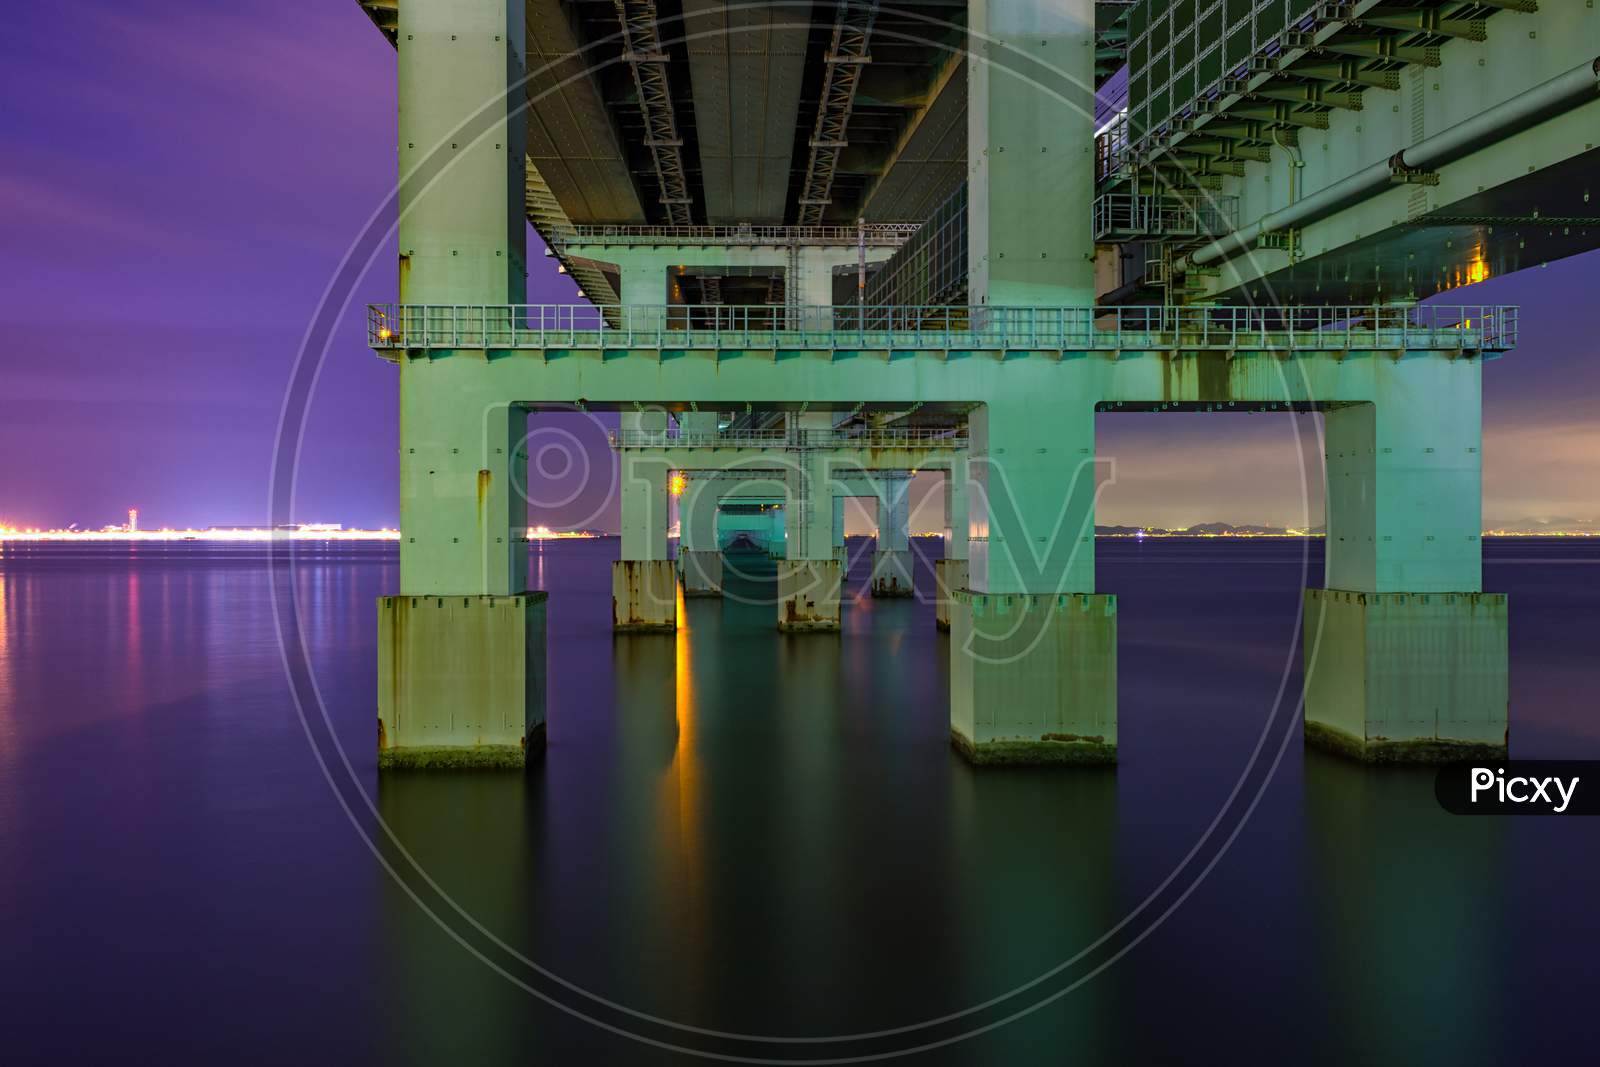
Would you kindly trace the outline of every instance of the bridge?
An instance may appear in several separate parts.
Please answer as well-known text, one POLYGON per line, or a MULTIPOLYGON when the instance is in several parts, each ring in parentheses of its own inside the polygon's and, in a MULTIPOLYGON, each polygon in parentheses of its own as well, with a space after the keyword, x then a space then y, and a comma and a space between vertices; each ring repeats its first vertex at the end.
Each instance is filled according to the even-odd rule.
POLYGON ((1095 418, 1134 410, 1321 411, 1326 434, 1327 578, 1306 595, 1306 738, 1370 761, 1505 753, 1508 728, 1506 597, 1481 588, 1481 364, 1516 347, 1517 309, 1474 305, 1455 288, 1595 246, 1600 230, 1588 208, 1600 118, 1600 14, 1576 3, 964 0, 902 8, 859 2, 726 5, 697 0, 363 0, 399 58, 400 301, 368 307, 368 343, 398 369, 401 403, 401 590, 380 602, 380 767, 521 763, 544 743, 544 599, 526 584, 527 422, 550 410, 617 411, 623 539, 612 588, 618 632, 675 628, 677 590, 714 595, 721 581, 713 531, 720 500, 783 500, 775 630, 806 634, 839 629, 843 497, 876 497, 881 537, 872 587, 885 596, 911 591, 902 515, 906 471, 932 470, 944 479, 947 529, 935 596, 950 635, 951 742, 976 763, 1115 760, 1117 597, 1094 586, 1095 418), (581 305, 528 304, 526 224, 581 287, 581 305), (673 474, 682 482, 679 560, 668 558, 673 474))

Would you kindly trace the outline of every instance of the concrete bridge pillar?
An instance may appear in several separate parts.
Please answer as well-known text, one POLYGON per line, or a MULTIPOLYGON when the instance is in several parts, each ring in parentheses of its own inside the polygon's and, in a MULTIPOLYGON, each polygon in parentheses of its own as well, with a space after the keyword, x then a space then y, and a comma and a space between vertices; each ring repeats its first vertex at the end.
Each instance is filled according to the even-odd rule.
POLYGON ((935 619, 937 628, 947 632, 950 628, 950 608, 955 592, 969 586, 968 565, 969 544, 967 486, 970 476, 970 466, 967 454, 959 453, 951 458, 951 468, 943 487, 945 525, 943 558, 935 562, 935 619))
POLYGON ((618 298, 623 305, 646 306, 658 306, 668 304, 667 281, 667 264, 658 257, 641 255, 629 257, 617 256, 619 287, 618 298))
POLYGON ((970 551, 968 588, 954 593, 951 614, 951 742, 976 763, 1113 762, 1116 754, 1116 597, 1094 592, 1094 502, 1097 482, 1093 404, 1064 389, 1061 395, 1002 397, 971 414, 968 500, 974 537, 970 551))
POLYGON ((613 566, 613 625, 617 632, 670 632, 676 629, 676 577, 668 552, 668 487, 670 474, 665 460, 637 444, 666 438, 669 415, 662 409, 623 412, 620 419, 619 484, 621 535, 620 558, 613 566))
POLYGON ((1377 400, 1326 410, 1326 588, 1307 590, 1305 618, 1306 695, 1306 741, 1371 761, 1427 761, 1458 758, 1505 758, 1508 732, 1507 597, 1481 591, 1481 362, 1439 355, 1399 360, 1373 358, 1377 400))
POLYGON ((788 416, 791 450, 785 478, 785 557, 778 565, 778 629, 787 632, 839 631, 842 566, 834 554, 834 496, 833 463, 827 447, 806 447, 805 436, 808 432, 825 433, 832 430, 832 414, 825 412, 788 416))
POLYGON ((972 303, 1002 306, 1088 306, 1094 303, 1092 204, 1094 193, 1094 0, 967 0, 970 54, 967 64, 968 89, 969 297, 972 303), (1050 190, 1048 206, 1039 201, 1041 180, 1050 190))
POLYGON ((909 545, 909 491, 911 475, 906 471, 881 471, 876 479, 877 497, 877 533, 871 585, 872 595, 876 597, 908 597, 913 595, 912 557, 909 545))
POLYGON ((807 309, 801 321, 795 324, 795 328, 806 330, 828 330, 833 324, 832 307, 834 303, 833 265, 840 258, 842 250, 822 247, 802 248, 795 262, 801 275, 789 280, 797 286, 800 304, 807 309))
POLYGON ((722 592, 723 568, 722 554, 717 543, 718 482, 715 474, 703 472, 684 472, 685 488, 678 500, 679 527, 680 535, 678 553, 685 597, 721 596, 722 592))
MULTIPOLYGON (((545 687, 544 593, 527 591, 525 407, 463 400, 484 372, 483 353, 443 352, 431 360, 400 360, 400 592, 379 600, 379 766, 520 766, 544 741, 545 687)), ((434 0, 405 6, 399 17, 400 299, 407 303, 507 304, 525 301, 524 122, 508 113, 523 97, 506 89, 524 71, 524 5, 518 0, 434 0), (505 101, 485 111, 485 101, 505 101)))
POLYGON ((524 5, 511 0, 429 0, 400 13, 398 39, 400 299, 402 303, 522 303, 526 300, 525 122, 509 112, 525 100, 521 88, 507 89, 524 76, 524 5))

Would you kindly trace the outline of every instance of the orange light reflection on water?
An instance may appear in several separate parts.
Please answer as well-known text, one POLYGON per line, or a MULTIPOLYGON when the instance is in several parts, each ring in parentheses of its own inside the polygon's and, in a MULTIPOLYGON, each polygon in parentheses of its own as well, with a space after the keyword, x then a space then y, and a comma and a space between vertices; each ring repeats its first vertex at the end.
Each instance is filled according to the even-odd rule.
MULTIPOLYGON (((705 857, 701 831, 704 824, 704 800, 697 731, 697 710, 694 700, 694 676, 691 634, 681 582, 675 590, 677 627, 674 639, 674 689, 677 735, 669 782, 664 782, 663 813, 675 809, 677 838, 680 850, 680 869, 692 899, 699 900, 701 895, 701 875, 705 857)), ((697 920, 701 917, 697 909, 685 917, 697 920)))

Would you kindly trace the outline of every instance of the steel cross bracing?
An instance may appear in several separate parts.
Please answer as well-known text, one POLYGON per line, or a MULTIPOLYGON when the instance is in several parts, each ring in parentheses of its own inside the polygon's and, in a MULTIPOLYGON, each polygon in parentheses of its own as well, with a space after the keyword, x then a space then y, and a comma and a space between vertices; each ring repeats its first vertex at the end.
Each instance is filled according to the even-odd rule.
POLYGON ((624 39, 624 58, 630 66, 646 128, 645 145, 650 149, 662 203, 672 225, 692 224, 692 202, 682 155, 683 141, 678 130, 667 73, 668 57, 659 39, 655 0, 614 0, 624 39))
POLYGON ((798 220, 803 225, 819 225, 830 201, 840 153, 848 143, 848 127, 863 66, 870 61, 867 50, 879 3, 844 0, 839 6, 829 51, 824 58, 825 69, 823 90, 819 101, 817 119, 809 142, 810 152, 799 204, 798 220))

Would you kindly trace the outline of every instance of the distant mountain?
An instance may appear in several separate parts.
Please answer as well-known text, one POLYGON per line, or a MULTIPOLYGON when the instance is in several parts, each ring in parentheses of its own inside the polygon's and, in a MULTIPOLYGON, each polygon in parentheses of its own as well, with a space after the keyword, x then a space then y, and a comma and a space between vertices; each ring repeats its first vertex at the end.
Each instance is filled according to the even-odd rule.
MULTIPOLYGON (((1095 526, 1096 534, 1100 536, 1135 536, 1141 533, 1150 536, 1288 536, 1290 532, 1285 528, 1267 525, 1237 525, 1221 522, 1210 522, 1179 529, 1117 525, 1095 526)), ((1320 525, 1309 532, 1320 535, 1324 530, 1320 525)))
POLYGON ((1199 535, 1258 535, 1287 536, 1287 530, 1281 527, 1257 525, 1236 525, 1220 522, 1196 524, 1182 532, 1199 535))
POLYGON ((1485 523, 1485 530, 1503 533, 1549 534, 1554 533, 1582 533, 1593 534, 1600 533, 1600 523, 1593 519, 1579 519, 1568 516, 1550 516, 1541 518, 1527 517, 1511 521, 1501 520, 1490 520, 1485 523))

